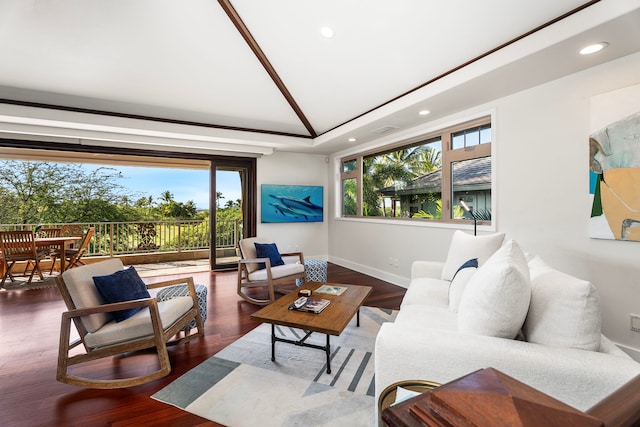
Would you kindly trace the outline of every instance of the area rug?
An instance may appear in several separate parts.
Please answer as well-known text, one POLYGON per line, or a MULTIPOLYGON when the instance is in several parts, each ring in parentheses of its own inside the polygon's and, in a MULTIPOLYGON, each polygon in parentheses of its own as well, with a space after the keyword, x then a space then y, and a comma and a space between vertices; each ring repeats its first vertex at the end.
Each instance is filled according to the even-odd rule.
MULTIPOLYGON (((376 335, 382 323, 395 320, 396 311, 363 307, 360 314, 360 328, 354 318, 339 337, 331 337, 331 374, 326 374, 326 359, 324 351, 276 342, 276 361, 271 361, 271 325, 263 324, 156 393, 153 398, 215 422, 232 427, 255 426, 371 426, 374 422, 374 364, 373 353, 376 335)), ((301 339, 301 330, 285 327, 276 327, 276 334, 291 339, 301 339)), ((313 334, 306 342, 324 345, 327 337, 322 334, 313 334)))
POLYGON ((27 284, 27 278, 24 278, 17 276, 15 282, 11 282, 8 278, 2 288, 0 288, 0 292, 27 290, 41 289, 54 287, 58 286, 56 284, 55 277, 47 277, 42 281, 34 279, 31 283, 27 284))

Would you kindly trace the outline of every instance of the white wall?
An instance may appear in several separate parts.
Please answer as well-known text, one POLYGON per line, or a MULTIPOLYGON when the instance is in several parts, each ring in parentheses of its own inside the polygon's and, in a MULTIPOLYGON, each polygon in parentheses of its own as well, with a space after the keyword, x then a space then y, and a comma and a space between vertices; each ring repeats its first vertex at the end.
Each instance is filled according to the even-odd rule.
POLYGON ((271 239, 276 242, 281 252, 299 250, 303 251, 305 258, 327 259, 328 249, 328 211, 327 207, 328 167, 325 155, 315 155, 278 152, 258 159, 257 168, 258 200, 257 235, 271 239), (324 221, 309 223, 260 223, 261 213, 260 207, 261 201, 261 184, 294 185, 318 185, 324 187, 324 221))
MULTIPOLYGON (((629 330, 629 313, 640 313, 640 243, 589 239, 590 198, 588 192, 588 163, 589 103, 592 96, 640 83, 640 54, 635 54, 489 103, 446 119, 450 121, 483 111, 494 112, 494 166, 497 182, 494 188, 496 228, 519 242, 528 251, 539 255, 555 268, 592 282, 598 289, 603 307, 603 332, 614 341, 640 351, 640 334, 629 330)), ((408 283, 411 263, 417 259, 445 260, 452 230, 411 225, 395 225, 331 218, 329 225, 329 252, 331 261, 401 284, 408 283), (400 259, 397 267, 389 265, 389 257, 400 259)), ((329 199, 334 202, 336 193, 332 191, 329 199)), ((331 180, 338 175, 334 169, 331 180)))

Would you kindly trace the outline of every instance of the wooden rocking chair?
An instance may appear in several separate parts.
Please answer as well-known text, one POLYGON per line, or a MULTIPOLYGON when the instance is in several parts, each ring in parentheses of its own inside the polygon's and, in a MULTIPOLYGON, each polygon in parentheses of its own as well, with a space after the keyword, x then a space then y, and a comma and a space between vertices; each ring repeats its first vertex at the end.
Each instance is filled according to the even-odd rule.
POLYGON ((58 287, 69 310, 62 314, 57 373, 57 381, 86 388, 109 389, 129 387, 149 382, 163 377, 169 374, 171 369, 166 343, 195 320, 198 333, 188 335, 185 329, 185 337, 170 342, 190 341, 194 336, 204 336, 204 327, 192 277, 147 285, 149 289, 181 284, 187 284, 189 296, 178 297, 158 303, 154 297, 110 304, 103 303, 102 297, 94 283, 93 277, 110 275, 123 269, 122 263, 117 257, 104 261, 83 266, 66 271, 56 278, 58 287), (107 379, 95 379, 76 376, 68 372, 69 366, 104 358, 150 348, 156 348, 160 369, 148 374, 129 378, 107 379), (109 313, 137 307, 145 308, 129 318, 120 322, 111 319, 109 313), (72 320, 81 338, 70 343, 71 327, 72 320), (84 352, 72 351, 80 345, 84 346, 84 352))
POLYGON ((276 286, 295 281, 295 279, 301 279, 306 283, 306 276, 303 253, 299 252, 284 253, 280 254, 285 263, 278 266, 272 266, 269 258, 257 258, 257 254, 255 243, 268 243, 268 241, 262 238, 253 237, 240 240, 239 245, 242 257, 238 264, 237 289, 237 294, 247 301, 259 305, 265 305, 275 301, 275 292, 286 293, 286 290, 277 290, 276 286), (255 288, 257 287, 266 287, 268 294, 268 299, 259 299, 247 294, 246 289, 255 288), (264 268, 259 268, 261 263, 264 263, 264 268), (289 257, 288 260, 283 259, 289 257))

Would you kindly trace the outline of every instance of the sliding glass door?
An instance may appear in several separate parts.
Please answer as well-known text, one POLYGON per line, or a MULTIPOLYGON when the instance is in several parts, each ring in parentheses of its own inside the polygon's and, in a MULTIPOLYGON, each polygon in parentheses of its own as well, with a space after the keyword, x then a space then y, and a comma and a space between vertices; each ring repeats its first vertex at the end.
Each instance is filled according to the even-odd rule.
POLYGON ((255 159, 236 160, 222 160, 213 162, 211 170, 212 190, 211 207, 210 211, 212 228, 211 260, 213 269, 229 269, 236 268, 240 256, 238 242, 241 238, 255 235, 257 196, 255 178, 255 159))

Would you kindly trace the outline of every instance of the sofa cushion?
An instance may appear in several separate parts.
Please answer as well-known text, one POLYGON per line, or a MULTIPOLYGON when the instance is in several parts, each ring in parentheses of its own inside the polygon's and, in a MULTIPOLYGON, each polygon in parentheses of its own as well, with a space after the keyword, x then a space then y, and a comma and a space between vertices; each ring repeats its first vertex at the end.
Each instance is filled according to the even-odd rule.
POLYGON ((413 304, 402 306, 395 319, 394 323, 408 328, 430 330, 434 329, 451 331, 457 333, 458 328, 457 315, 450 310, 446 305, 438 306, 413 304))
MULTIPOLYGON (((150 295, 145 284, 142 280, 133 266, 126 269, 117 271, 109 275, 94 276, 93 280, 99 293, 101 294, 105 302, 110 303, 115 303, 150 298, 150 295)), ((110 313, 117 323, 129 318, 139 311, 144 307, 137 307, 116 311, 110 313)))
POLYGON ((516 242, 509 240, 482 265, 470 279, 462 296, 458 310, 458 330, 461 332, 512 339, 516 337, 522 326, 528 311, 531 295, 531 287, 527 262, 525 256, 516 242))
POLYGON ((448 292, 449 282, 440 279, 428 278, 417 278, 412 280, 403 298, 401 306, 401 311, 405 306, 412 305, 425 305, 439 307, 448 307, 448 292))
POLYGON ((456 272, 453 279, 450 284, 449 288, 448 297, 449 306, 450 310, 457 312, 462 295, 470 278, 474 275, 478 267, 478 262, 477 257, 464 263, 456 272))
POLYGON ((441 279, 451 281, 461 265, 470 259, 477 258, 481 267, 488 259, 502 244, 504 240, 504 233, 497 233, 481 236, 473 236, 457 229, 453 236, 449 249, 447 258, 443 268, 441 279))
POLYGON ((547 265, 541 259, 535 259, 530 262, 531 270, 531 301, 529 311, 524 324, 523 329, 527 341, 551 346, 572 348, 595 351, 600 350, 601 340, 601 309, 598 295, 593 285, 589 282, 558 271, 547 265))

